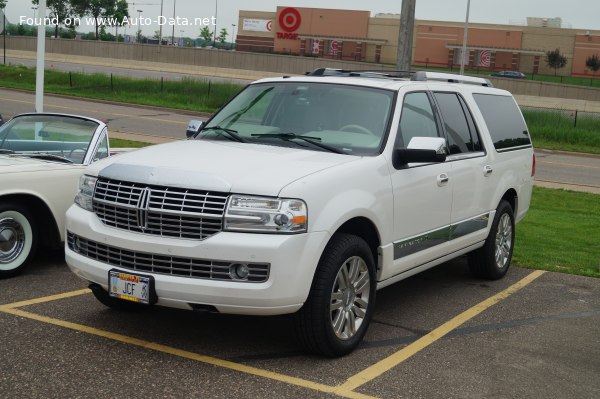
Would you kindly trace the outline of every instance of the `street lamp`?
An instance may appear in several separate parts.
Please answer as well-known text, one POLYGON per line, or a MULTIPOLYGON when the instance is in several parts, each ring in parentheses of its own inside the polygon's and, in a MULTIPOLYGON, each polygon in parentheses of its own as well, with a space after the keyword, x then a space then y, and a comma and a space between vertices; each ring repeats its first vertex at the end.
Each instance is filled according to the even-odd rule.
POLYGON ((137 10, 138 14, 138 19, 137 23, 138 27, 137 38, 137 43, 140 43, 141 41, 141 12, 142 14, 143 10, 137 10))
POLYGON ((464 75, 465 54, 466 56, 467 46, 468 32, 469 16, 470 4, 470 0, 467 0, 467 7, 466 18, 464 28, 463 44, 460 56, 460 75, 464 75))
POLYGON ((31 7, 31 8, 33 11, 33 26, 37 25, 36 24, 35 20, 36 18, 36 12, 38 9, 38 7, 31 7))
POLYGON ((236 48, 235 47, 235 32, 236 24, 232 24, 233 33, 232 34, 232 49, 236 48))
POLYGON ((216 36, 217 24, 216 24, 218 12, 217 0, 215 0, 215 22, 213 38, 213 47, 216 47, 216 36))
MULTIPOLYGON (((174 46, 175 44, 174 39, 175 41, 175 24, 173 24, 172 36, 171 45, 174 46)), ((175 22, 176 18, 176 0, 174 0, 173 13, 173 19, 175 22)))

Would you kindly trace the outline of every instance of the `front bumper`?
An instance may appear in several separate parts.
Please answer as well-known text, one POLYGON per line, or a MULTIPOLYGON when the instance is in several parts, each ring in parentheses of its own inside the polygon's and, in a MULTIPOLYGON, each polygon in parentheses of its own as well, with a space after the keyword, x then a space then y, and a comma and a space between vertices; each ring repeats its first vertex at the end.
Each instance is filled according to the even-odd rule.
MULTIPOLYGON (((268 281, 260 283, 213 280, 151 273, 120 268, 125 271, 154 276, 158 300, 157 305, 177 308, 192 309, 192 305, 209 305, 224 313, 256 315, 270 315, 292 313, 300 309, 307 298, 318 261, 330 237, 328 232, 317 232, 294 235, 257 234, 222 232, 202 241, 167 238, 130 232, 105 226, 94 214, 73 205, 67 212, 66 228, 68 232, 99 243, 128 250, 168 256, 254 263, 267 263, 271 266, 268 281)), ((101 285, 104 289, 108 289, 108 271, 116 267, 81 255, 73 251, 66 245, 66 261, 71 270, 82 279, 101 285)))

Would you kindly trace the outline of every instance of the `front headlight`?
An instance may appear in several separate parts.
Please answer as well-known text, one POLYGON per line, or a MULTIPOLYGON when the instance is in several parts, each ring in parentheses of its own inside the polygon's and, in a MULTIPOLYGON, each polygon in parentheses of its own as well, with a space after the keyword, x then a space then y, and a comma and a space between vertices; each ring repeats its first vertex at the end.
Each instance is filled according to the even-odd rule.
POLYGON ((79 187, 78 192, 75 198, 75 203, 84 209, 89 211, 93 211, 93 195, 97 179, 98 178, 86 175, 80 177, 79 183, 79 187))
POLYGON ((228 231, 260 232, 271 233, 303 233, 307 231, 307 208, 304 201, 296 199, 287 199, 234 195, 230 197, 226 210, 224 222, 224 229, 228 231))

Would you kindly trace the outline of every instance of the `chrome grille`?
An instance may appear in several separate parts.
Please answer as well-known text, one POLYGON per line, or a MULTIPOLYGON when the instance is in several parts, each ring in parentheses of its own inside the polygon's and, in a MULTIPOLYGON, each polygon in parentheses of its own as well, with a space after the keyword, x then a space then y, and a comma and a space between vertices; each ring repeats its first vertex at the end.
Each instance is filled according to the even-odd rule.
POLYGON ((93 204, 95 213, 105 225, 131 231, 160 236, 198 240, 205 239, 221 231, 223 214, 228 196, 224 193, 216 193, 207 191, 150 185, 99 178, 96 184, 93 204))
POLYGON ((113 266, 143 272, 203 279, 258 283, 268 281, 270 265, 266 263, 254 263, 210 260, 169 256, 128 250, 100 243, 80 237, 68 231, 67 240, 69 249, 85 257, 113 266), (247 279, 241 280, 232 278, 230 271, 232 267, 239 264, 248 265, 249 273, 247 279))

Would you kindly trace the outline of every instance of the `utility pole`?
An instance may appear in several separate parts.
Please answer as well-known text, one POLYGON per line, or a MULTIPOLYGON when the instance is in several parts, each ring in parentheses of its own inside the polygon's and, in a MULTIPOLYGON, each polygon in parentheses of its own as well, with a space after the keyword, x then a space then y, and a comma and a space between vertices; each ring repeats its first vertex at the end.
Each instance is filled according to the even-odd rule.
MULTIPOLYGON (((162 23, 159 23, 159 41, 158 45, 161 46, 162 44, 162 27, 163 27, 162 23)), ((163 6, 164 0, 161 0, 161 4, 160 17, 163 17, 163 6)), ((160 20, 159 22, 161 22, 160 20)))
POLYGON ((410 71, 412 63, 412 53, 413 39, 415 20, 415 16, 416 0, 402 0, 401 14, 400 19, 400 26, 398 40, 397 65, 397 69, 403 71, 410 71))
POLYGON ((464 28, 463 44, 460 56, 460 75, 464 74, 465 59, 467 52, 468 29, 469 22, 470 0, 467 0, 467 7, 466 18, 464 28))
POLYGON ((43 112, 44 104, 44 75, 45 69, 45 34, 46 32, 44 22, 46 15, 46 0, 39 0, 39 6, 38 15, 42 22, 38 27, 37 50, 36 82, 36 104, 35 108, 38 113, 43 112))

